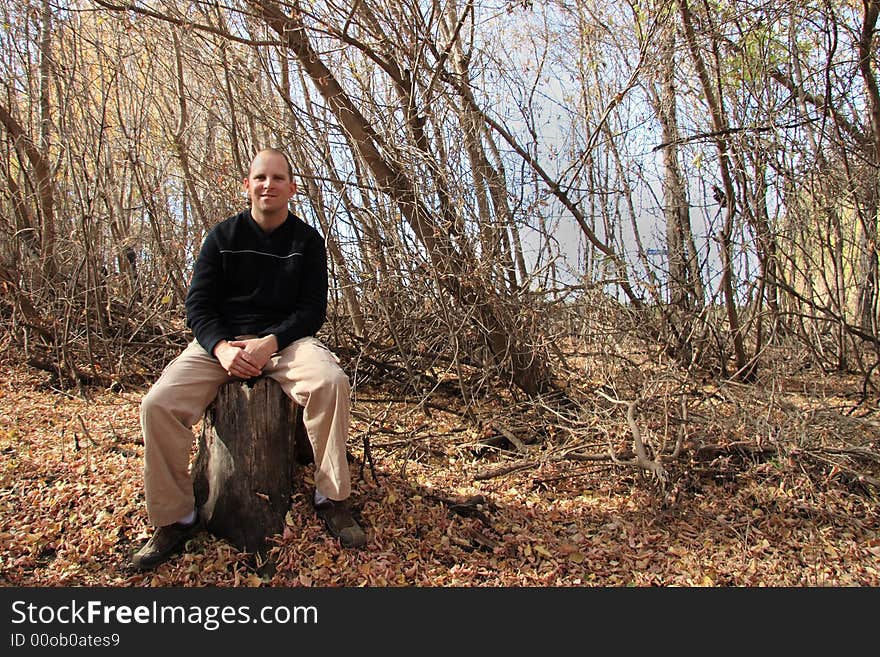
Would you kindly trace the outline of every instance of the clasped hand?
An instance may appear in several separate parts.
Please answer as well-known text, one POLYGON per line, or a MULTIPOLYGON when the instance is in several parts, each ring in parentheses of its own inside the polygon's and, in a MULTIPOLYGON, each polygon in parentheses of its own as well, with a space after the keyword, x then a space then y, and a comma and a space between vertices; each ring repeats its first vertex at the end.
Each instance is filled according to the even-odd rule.
POLYGON ((222 341, 215 347, 214 354, 229 376, 234 376, 245 379, 259 376, 269 359, 277 350, 277 341, 274 334, 260 338, 251 338, 242 340, 222 341))

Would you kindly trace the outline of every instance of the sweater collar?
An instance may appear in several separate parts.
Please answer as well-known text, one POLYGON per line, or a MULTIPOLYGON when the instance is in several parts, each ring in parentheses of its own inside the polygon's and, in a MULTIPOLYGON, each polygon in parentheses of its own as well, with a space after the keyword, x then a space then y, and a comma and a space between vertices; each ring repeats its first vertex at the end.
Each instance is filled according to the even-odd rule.
POLYGON ((248 223, 257 234, 263 237, 268 237, 280 231, 288 229, 288 227, 292 225, 295 220, 295 216, 290 212, 288 211, 286 219, 274 229, 266 232, 254 218, 249 208, 244 212, 248 223))

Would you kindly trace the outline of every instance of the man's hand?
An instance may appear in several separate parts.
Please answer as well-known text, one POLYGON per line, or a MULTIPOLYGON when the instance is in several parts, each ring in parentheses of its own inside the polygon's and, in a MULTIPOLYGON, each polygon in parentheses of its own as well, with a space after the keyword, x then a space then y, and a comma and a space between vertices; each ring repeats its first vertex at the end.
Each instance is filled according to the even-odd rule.
POLYGON ((273 334, 260 338, 253 338, 244 340, 222 341, 215 346, 214 355, 229 375, 245 379, 259 376, 271 356, 276 352, 278 347, 277 340, 273 334))

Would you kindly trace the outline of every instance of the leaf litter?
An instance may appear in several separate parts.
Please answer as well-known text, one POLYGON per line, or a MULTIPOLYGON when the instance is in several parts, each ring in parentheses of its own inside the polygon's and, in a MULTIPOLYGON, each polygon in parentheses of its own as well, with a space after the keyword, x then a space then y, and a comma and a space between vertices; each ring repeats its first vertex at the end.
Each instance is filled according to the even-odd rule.
MULTIPOLYGON (((350 447, 353 483, 352 504, 369 535, 365 549, 345 551, 328 535, 310 507, 311 473, 303 468, 282 531, 272 537, 264 559, 239 552, 223 540, 205 533, 191 540, 181 554, 149 573, 134 572, 125 567, 129 556, 150 536, 142 492, 142 447, 137 410, 143 390, 91 391, 89 400, 47 387, 38 375, 23 368, 6 368, 0 384, 0 586, 17 586, 440 587, 724 587, 880 586, 880 532, 876 491, 853 490, 831 467, 823 480, 797 462, 759 460, 691 475, 685 490, 670 505, 636 472, 554 460, 492 478, 478 478, 493 458, 503 465, 504 454, 486 455, 475 449, 481 438, 480 430, 464 425, 458 416, 400 401, 355 402, 350 447)), ((383 390, 375 388, 368 397, 381 399, 383 390)))

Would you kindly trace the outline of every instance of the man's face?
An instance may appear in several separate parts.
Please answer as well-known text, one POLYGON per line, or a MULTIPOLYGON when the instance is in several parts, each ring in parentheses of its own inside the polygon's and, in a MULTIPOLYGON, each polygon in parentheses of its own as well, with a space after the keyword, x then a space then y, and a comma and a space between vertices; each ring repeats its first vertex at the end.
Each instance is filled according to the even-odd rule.
POLYGON ((247 192, 253 209, 266 213, 272 213, 287 209, 289 200, 296 192, 296 186, 290 177, 284 157, 276 153, 260 153, 253 161, 248 176, 244 181, 244 187, 247 192))

